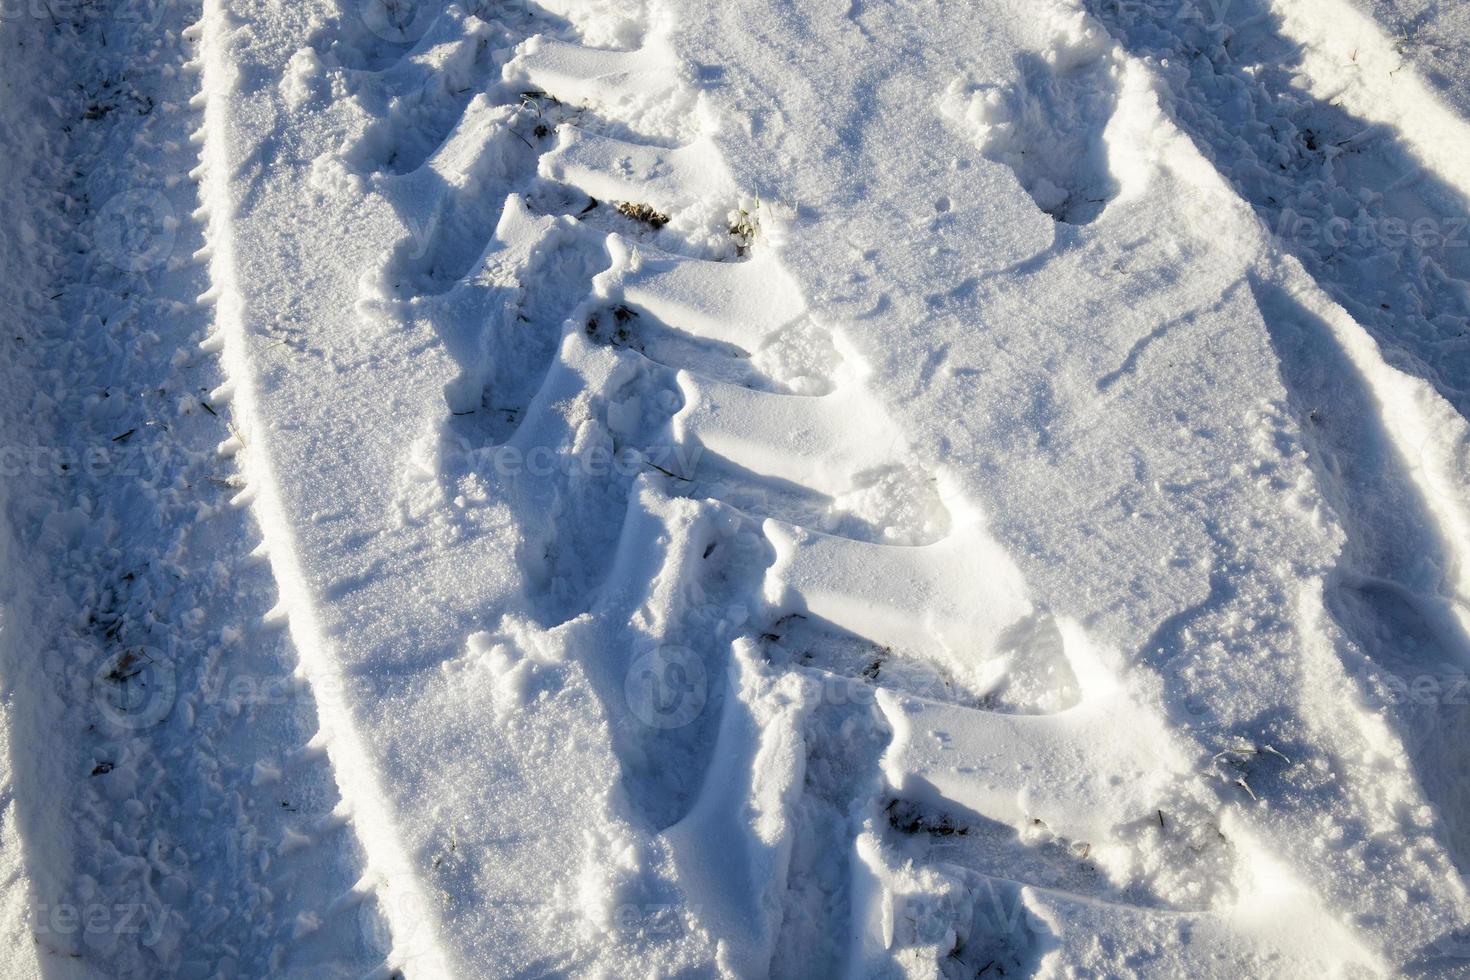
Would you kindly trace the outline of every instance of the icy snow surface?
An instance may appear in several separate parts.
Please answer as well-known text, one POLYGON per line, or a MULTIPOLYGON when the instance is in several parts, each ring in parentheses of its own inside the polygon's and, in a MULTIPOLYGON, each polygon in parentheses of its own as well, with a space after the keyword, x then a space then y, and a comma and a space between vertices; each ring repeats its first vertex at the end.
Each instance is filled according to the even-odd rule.
POLYGON ((0 974, 54 977, 1276 977, 1470 974, 1470 25, 1464 5, 1423 0, 235 0, 21 1, 0 8, 0 380, 0 974))

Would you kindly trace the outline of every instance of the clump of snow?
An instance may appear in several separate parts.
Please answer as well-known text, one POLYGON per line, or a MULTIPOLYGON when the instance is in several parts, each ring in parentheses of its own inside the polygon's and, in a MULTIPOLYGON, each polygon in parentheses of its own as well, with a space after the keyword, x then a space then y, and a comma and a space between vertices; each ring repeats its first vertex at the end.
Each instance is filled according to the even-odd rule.
POLYGON ((290 108, 299 109, 308 101, 321 95, 324 89, 325 69, 316 51, 311 48, 301 48, 293 55, 288 63, 285 74, 280 83, 281 94, 290 108))

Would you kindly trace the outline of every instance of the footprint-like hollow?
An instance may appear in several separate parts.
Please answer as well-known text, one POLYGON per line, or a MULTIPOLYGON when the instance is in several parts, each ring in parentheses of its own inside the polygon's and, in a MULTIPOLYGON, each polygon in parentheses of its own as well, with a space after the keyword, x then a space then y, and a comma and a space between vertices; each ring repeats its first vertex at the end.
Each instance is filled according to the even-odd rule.
POLYGON ((1118 70, 1109 45, 1096 32, 1082 29, 1075 36, 1059 40, 1044 53, 1027 52, 1016 57, 1016 78, 1005 82, 983 81, 964 75, 954 81, 941 102, 944 113, 972 135, 985 158, 1008 166, 1039 208, 1059 222, 1082 226, 1096 220, 1119 191, 1119 183, 1112 173, 1105 133, 1118 101, 1118 70))

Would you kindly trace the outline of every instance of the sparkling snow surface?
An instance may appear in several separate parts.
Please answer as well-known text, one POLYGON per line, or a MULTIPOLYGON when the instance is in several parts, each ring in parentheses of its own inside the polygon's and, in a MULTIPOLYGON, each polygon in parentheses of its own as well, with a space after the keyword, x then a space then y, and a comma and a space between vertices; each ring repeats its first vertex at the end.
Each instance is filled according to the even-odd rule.
POLYGON ((0 18, 0 975, 7 977, 1470 977, 1470 4, 1417 0, 15 0, 0 18))

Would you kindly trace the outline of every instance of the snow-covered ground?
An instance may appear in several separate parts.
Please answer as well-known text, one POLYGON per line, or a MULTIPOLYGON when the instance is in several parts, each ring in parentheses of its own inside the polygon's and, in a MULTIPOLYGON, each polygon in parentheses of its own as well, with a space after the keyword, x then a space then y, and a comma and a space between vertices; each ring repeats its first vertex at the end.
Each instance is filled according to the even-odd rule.
POLYGON ((0 13, 0 678, 0 973, 8 977, 1145 977, 1470 976, 1470 7, 1441 0, 309 0, 10 0, 0 13))

